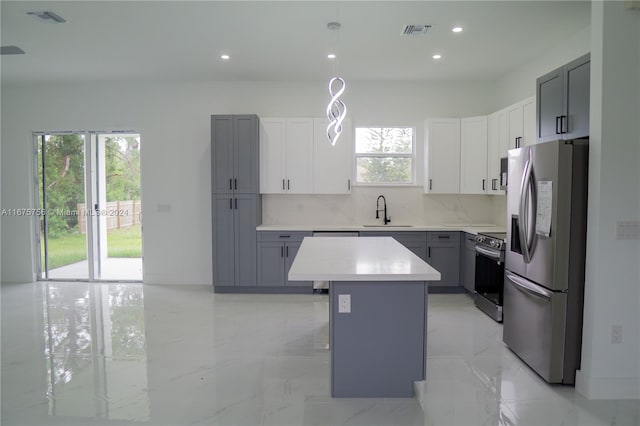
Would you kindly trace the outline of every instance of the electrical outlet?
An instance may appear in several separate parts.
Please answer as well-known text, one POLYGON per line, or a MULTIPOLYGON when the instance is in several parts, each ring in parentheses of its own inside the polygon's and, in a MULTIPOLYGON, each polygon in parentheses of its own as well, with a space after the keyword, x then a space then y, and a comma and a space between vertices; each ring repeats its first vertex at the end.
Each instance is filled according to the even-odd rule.
POLYGON ((622 342, 622 325, 613 325, 611 329, 611 343, 614 344, 621 344, 622 342))
POLYGON ((351 295, 349 294, 339 294, 338 297, 338 312, 341 313, 351 313, 351 295))

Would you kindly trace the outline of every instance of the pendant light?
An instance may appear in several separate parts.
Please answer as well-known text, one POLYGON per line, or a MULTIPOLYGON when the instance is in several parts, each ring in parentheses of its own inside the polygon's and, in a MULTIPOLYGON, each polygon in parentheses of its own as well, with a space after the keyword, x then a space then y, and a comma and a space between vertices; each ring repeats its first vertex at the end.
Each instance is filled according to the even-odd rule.
MULTIPOLYGON (((329 122, 327 129, 328 142, 334 147, 342 132, 343 128, 342 124, 346 116, 347 110, 345 103, 340 98, 345 90, 346 84, 343 78, 338 75, 338 57, 334 58, 333 76, 328 83, 329 94, 331 98, 327 106, 326 111, 329 122)), ((327 27, 330 31, 334 31, 336 35, 335 39, 337 44, 337 35, 341 26, 339 22, 328 22, 327 27)))

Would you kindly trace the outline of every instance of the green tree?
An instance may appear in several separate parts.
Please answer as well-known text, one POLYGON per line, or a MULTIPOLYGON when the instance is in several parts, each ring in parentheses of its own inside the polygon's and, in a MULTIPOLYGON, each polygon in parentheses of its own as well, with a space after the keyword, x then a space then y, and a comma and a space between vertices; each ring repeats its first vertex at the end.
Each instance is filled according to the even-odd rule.
POLYGON ((107 201, 140 200, 140 142, 138 137, 113 135, 106 138, 105 145, 105 157, 107 196, 107 201))
POLYGON ((389 157, 360 157, 358 166, 363 169, 362 177, 365 182, 379 182, 383 183, 406 182, 411 182, 411 158, 403 157, 392 156, 395 154, 407 154, 412 152, 413 129, 409 128, 368 128, 365 132, 360 134, 358 144, 359 152, 363 152, 375 154, 389 154, 389 157))
POLYGON ((84 202, 84 139, 78 135, 70 134, 68 135, 51 135, 46 137, 44 151, 41 143, 38 144, 39 162, 39 179, 41 203, 43 203, 42 197, 43 189, 46 189, 46 204, 41 205, 47 209, 47 224, 50 237, 56 237, 77 227, 78 217, 74 214, 67 214, 67 212, 76 212, 78 203, 84 202), (43 156, 46 163, 43 167, 42 160, 43 156))

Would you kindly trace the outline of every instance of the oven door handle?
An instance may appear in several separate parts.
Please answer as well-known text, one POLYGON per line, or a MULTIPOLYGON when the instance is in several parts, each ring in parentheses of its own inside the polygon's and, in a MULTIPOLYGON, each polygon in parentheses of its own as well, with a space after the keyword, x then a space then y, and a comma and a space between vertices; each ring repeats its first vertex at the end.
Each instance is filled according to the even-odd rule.
POLYGON ((533 296, 549 301, 551 300, 552 293, 537 286, 531 283, 527 280, 517 276, 509 271, 505 271, 505 275, 507 279, 511 281, 517 289, 527 293, 533 296))
POLYGON ((500 252, 499 252, 492 250, 491 250, 478 246, 475 247, 476 252, 496 260, 500 260, 500 252))

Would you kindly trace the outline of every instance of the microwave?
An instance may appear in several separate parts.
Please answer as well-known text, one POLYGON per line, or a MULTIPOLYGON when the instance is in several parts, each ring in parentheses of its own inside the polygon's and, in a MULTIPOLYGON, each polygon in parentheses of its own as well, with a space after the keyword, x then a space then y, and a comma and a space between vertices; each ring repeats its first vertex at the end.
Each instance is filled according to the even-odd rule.
POLYGON ((507 189, 508 165, 508 157, 504 157, 500 159, 500 190, 502 190, 506 191, 507 189))

